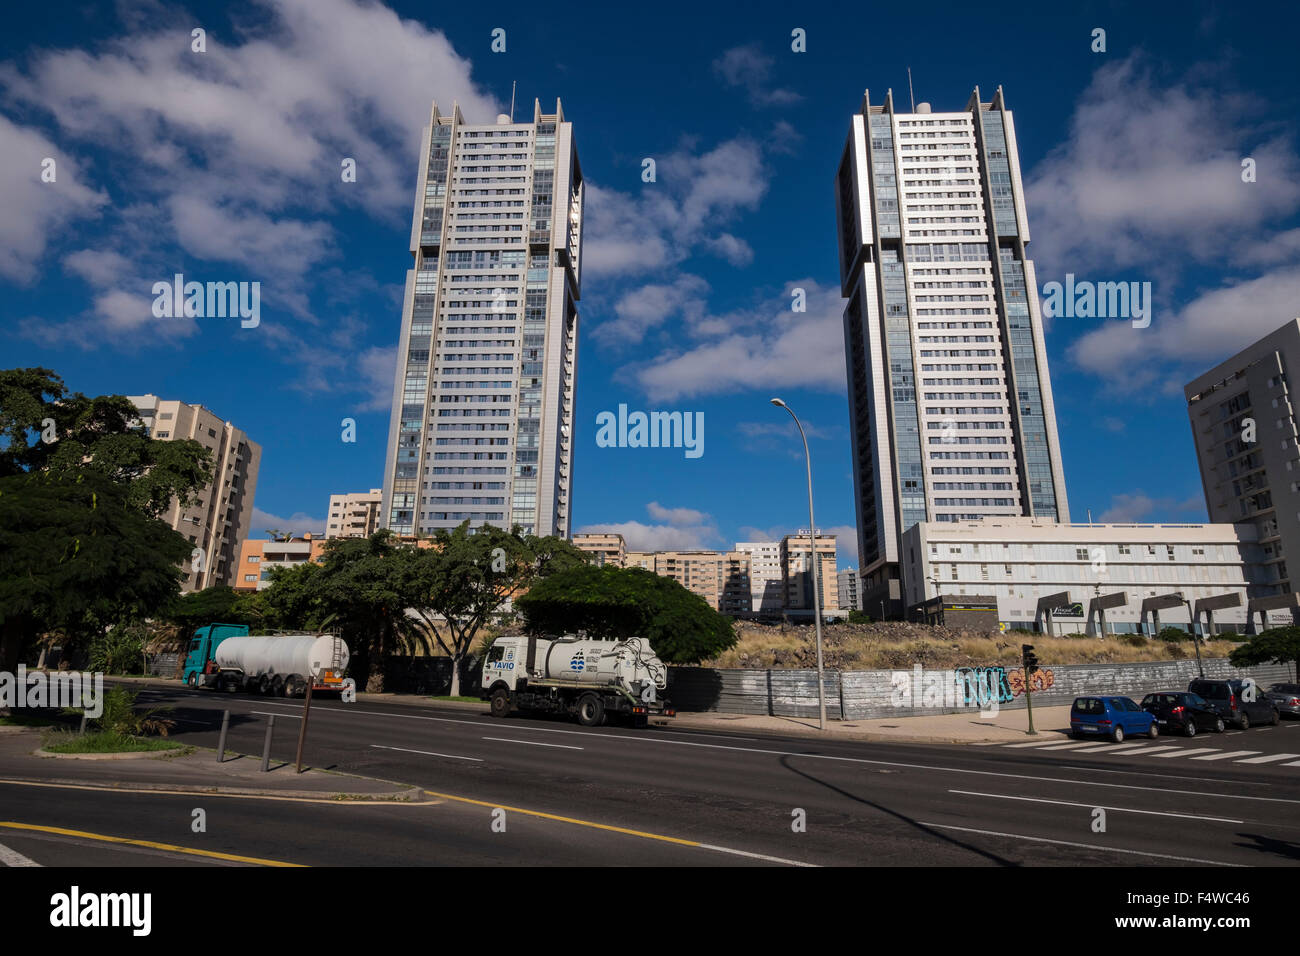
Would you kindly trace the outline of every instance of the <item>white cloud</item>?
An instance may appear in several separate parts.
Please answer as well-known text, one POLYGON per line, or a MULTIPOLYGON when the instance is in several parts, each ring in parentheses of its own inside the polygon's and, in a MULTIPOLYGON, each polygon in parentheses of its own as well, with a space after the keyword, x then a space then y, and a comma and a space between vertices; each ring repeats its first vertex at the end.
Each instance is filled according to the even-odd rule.
POLYGON ((790 90, 772 87, 769 81, 775 58, 763 53, 756 43, 727 49, 713 64, 713 69, 726 85, 744 89, 752 104, 756 106, 779 106, 792 104, 803 99, 800 95, 790 90))
POLYGON ((672 525, 653 525, 635 521, 618 523, 602 523, 586 525, 579 529, 579 533, 617 533, 623 535, 628 550, 640 551, 708 550, 714 549, 720 539, 716 527, 680 527, 672 525))
POLYGON ((260 538, 270 529, 300 535, 307 532, 323 535, 326 529, 326 518, 322 516, 318 518, 301 511, 296 512, 286 517, 275 515, 254 506, 251 529, 249 537, 260 538))
POLYGON ((1284 138, 1262 126, 1250 126, 1250 103, 1214 88, 1197 88, 1189 80, 1164 88, 1158 87, 1140 54, 1098 69, 1072 116, 1069 138, 1035 166, 1025 185, 1033 235, 1032 255, 1054 272, 1144 265, 1163 259, 1173 246, 1180 259, 1215 260, 1233 243, 1253 238, 1260 226, 1300 206, 1300 162, 1284 138), (1243 183, 1241 162, 1248 155, 1257 161, 1257 183, 1243 183))
POLYGON ((641 341, 647 331, 660 326, 676 315, 699 316, 704 310, 704 298, 710 290, 706 281, 694 275, 682 274, 670 283, 653 283, 630 289, 615 302, 613 310, 615 318, 595 326, 592 333, 594 339, 603 344, 621 344, 641 341))
POLYGON ((37 266, 51 236, 70 223, 96 216, 108 199, 105 194, 86 185, 78 166, 65 151, 57 148, 41 132, 19 126, 0 114, 0 168, 5 169, 3 214, 0 218, 0 275, 19 282, 29 282, 37 276, 37 266), (42 182, 42 162, 48 157, 54 160, 55 182, 42 182))
POLYGON ((1153 498, 1140 490, 1133 493, 1114 494, 1110 505, 1096 520, 1105 523, 1128 523, 1154 520, 1153 516, 1164 514, 1184 515, 1188 512, 1200 512, 1203 516, 1205 507, 1203 498, 1191 497, 1180 501, 1170 497, 1153 498))
POLYGON ((838 287, 821 287, 812 279, 795 280, 776 303, 730 315, 724 326, 700 325, 720 336, 688 349, 667 351, 635 370, 635 378, 652 399, 660 400, 744 390, 800 387, 839 392, 846 390, 841 298, 838 287), (807 312, 792 312, 790 289, 797 286, 806 289, 807 312))
POLYGON ((651 518, 657 521, 662 521, 674 526, 704 525, 708 523, 710 517, 705 513, 691 508, 667 508, 654 501, 647 503, 647 511, 651 518))

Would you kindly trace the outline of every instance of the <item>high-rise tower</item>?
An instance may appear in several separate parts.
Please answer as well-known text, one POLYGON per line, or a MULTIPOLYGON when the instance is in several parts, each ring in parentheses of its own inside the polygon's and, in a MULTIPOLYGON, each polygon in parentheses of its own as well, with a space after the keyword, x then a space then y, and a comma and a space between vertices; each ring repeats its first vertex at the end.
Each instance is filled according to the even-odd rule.
POLYGON ((381 510, 381 524, 402 535, 451 528, 468 519, 474 525, 520 526, 528 534, 568 536, 570 530, 574 401, 583 215, 583 182, 572 131, 557 100, 554 114, 544 114, 536 101, 532 122, 516 123, 503 113, 493 125, 467 125, 455 103, 450 116, 441 115, 435 102, 424 139, 411 242, 414 268, 408 272, 381 510))
POLYGON ((895 113, 892 94, 873 106, 868 92, 853 119, 837 175, 836 194, 845 336, 863 607, 874 607, 883 599, 900 613, 899 566, 902 534, 919 521, 958 521, 990 515, 1037 515, 1068 522, 1067 503, 1033 267, 1025 252, 1029 237, 1013 122, 999 87, 991 102, 983 103, 976 88, 964 111, 938 113, 922 102, 913 113, 895 113))

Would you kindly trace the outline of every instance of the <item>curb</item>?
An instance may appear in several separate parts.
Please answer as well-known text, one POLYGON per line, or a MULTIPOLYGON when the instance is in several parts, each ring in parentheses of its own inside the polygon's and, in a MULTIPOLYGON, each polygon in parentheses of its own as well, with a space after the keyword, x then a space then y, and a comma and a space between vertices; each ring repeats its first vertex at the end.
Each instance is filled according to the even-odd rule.
POLYGON ((172 753, 185 750, 187 745, 181 745, 177 747, 160 750, 132 751, 101 753, 61 753, 53 752, 40 748, 32 752, 34 756, 61 759, 107 760, 140 758, 172 753))
POLYGON ((296 790, 165 783, 151 784, 69 778, 2 776, 0 780, 9 782, 80 786, 118 790, 125 792, 176 792, 201 794, 304 798, 328 800, 332 802, 361 803, 424 802, 418 799, 424 796, 423 788, 413 786, 384 793, 356 794, 341 790, 296 790), (334 800, 345 795, 348 800, 334 800))

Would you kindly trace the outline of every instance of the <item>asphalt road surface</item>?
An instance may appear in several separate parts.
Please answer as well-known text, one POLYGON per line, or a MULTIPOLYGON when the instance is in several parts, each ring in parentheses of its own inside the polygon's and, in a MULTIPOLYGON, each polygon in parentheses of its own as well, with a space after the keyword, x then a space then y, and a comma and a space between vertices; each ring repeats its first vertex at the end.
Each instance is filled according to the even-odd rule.
MULTIPOLYGON (((500 721, 473 710, 314 700, 305 759, 310 765, 420 786, 429 801, 421 805, 345 804, 208 796, 179 796, 0 786, 4 820, 42 829, 0 829, 0 855, 46 865, 216 864, 443 865, 503 864, 1088 866, 1285 865, 1300 861, 1300 722, 1184 738, 1131 739, 1122 744, 1051 739, 982 746, 841 742, 620 727, 585 728, 562 720, 520 715, 500 721), (193 808, 205 808, 207 832, 191 832, 193 808), (130 844, 105 843, 105 835, 138 841, 130 844)), ((222 708, 232 712, 227 749, 258 755, 268 714, 277 715, 275 758, 292 760, 303 702, 148 687, 139 704, 172 704, 181 742, 215 748, 222 708)))

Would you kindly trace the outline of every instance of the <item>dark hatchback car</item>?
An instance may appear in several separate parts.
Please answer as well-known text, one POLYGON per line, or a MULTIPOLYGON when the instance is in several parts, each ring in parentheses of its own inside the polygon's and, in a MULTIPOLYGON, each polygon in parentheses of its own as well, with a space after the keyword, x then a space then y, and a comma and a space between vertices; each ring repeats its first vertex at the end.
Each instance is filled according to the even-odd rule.
POLYGON ((1142 709, 1155 716, 1163 732, 1177 732, 1192 738, 1201 730, 1225 731, 1225 721, 1206 700, 1194 693, 1178 691, 1152 693, 1145 696, 1141 703, 1142 709))
POLYGON ((1290 683, 1280 683, 1272 685, 1265 695, 1273 704, 1282 715, 1300 717, 1300 684, 1290 683))
POLYGON ((1277 709, 1257 687, 1251 694, 1243 680, 1221 680, 1197 679, 1189 682, 1188 691, 1205 699, 1226 722, 1235 724, 1243 730, 1248 729, 1253 724, 1279 724, 1280 717, 1277 709))

